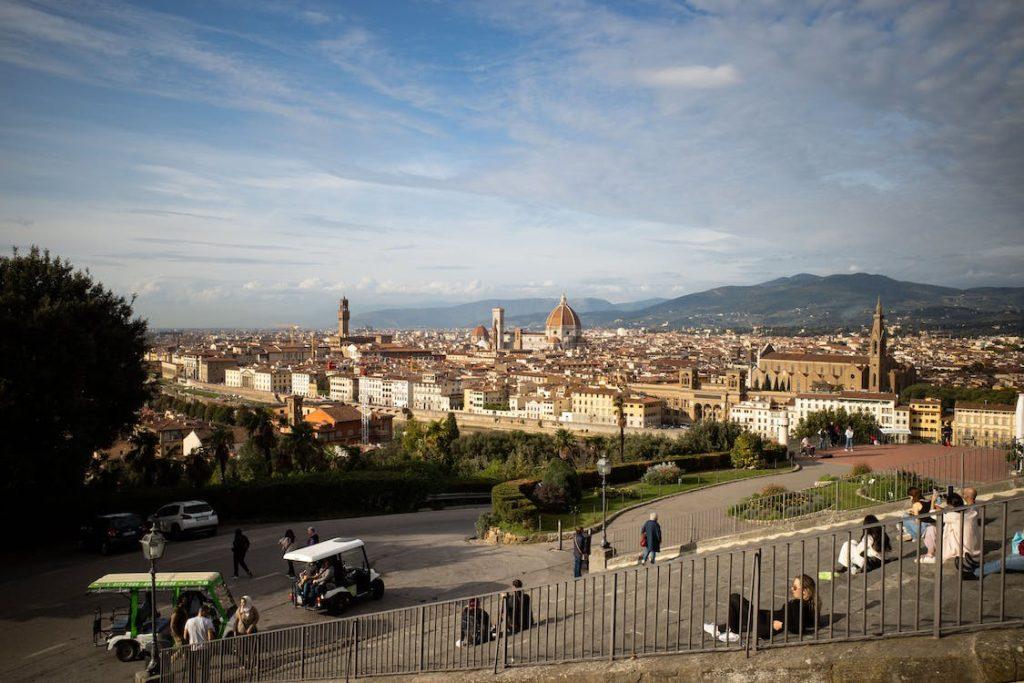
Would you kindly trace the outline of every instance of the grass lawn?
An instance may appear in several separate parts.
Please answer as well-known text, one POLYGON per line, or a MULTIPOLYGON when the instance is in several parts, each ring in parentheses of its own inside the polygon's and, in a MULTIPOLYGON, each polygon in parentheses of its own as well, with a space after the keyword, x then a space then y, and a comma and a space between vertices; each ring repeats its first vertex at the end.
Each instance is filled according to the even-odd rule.
MULTIPOLYGON (((609 515, 618 510, 660 497, 686 491, 711 484, 732 481, 791 469, 791 464, 781 462, 777 467, 751 470, 718 470, 684 474, 679 483, 668 485, 650 485, 641 481, 608 487, 607 506, 609 515)), ((518 525, 500 524, 501 528, 505 531, 521 535, 556 531, 559 519, 565 532, 577 525, 587 527, 600 522, 602 517, 601 488, 585 490, 576 512, 559 514, 541 513, 539 529, 527 529, 518 525)))

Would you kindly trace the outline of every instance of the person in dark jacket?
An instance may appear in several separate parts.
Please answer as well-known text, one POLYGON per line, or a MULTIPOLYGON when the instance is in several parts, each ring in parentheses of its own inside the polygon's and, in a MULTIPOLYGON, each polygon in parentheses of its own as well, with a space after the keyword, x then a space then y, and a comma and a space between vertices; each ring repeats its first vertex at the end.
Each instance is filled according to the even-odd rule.
POLYGON ((233 566, 233 578, 238 578, 238 570, 240 565, 244 569, 250 578, 253 576, 245 561, 245 557, 250 546, 249 540, 243 533, 241 529, 236 529, 232 544, 233 566))
POLYGON ((590 552, 590 541, 589 537, 585 535, 582 527, 576 527, 573 539, 573 553, 574 563, 573 574, 574 578, 580 578, 582 575, 582 571, 585 563, 587 563, 590 552))
MULTIPOLYGON (((768 640, 772 635, 786 631, 791 634, 797 635, 814 629, 820 608, 820 599, 817 594, 814 580, 806 575, 794 577, 791 587, 791 595, 787 603, 773 612, 769 610, 758 610, 755 619, 756 637, 768 640)), ((730 643, 738 642, 743 634, 748 631, 751 606, 748 600, 736 593, 730 594, 726 624, 719 625, 708 623, 703 626, 705 632, 723 642, 730 643)))
POLYGON ((523 591, 523 585, 521 580, 515 579, 512 583, 513 590, 506 596, 506 633, 516 633, 530 628, 533 624, 531 605, 531 597, 523 591))
POLYGON ((651 564, 655 563, 657 553, 660 552, 662 537, 662 533, 660 525, 657 520, 657 513, 652 512, 642 528, 643 551, 641 557, 641 564, 646 563, 649 557, 651 564))
POLYGON ((316 530, 312 527, 307 527, 307 538, 306 547, 311 546, 320 543, 319 535, 316 530))
POLYGON ((456 643, 457 647, 476 645, 489 641, 491 637, 490 619, 488 613, 479 606, 477 599, 473 598, 469 600, 461 615, 460 624, 460 638, 456 643))

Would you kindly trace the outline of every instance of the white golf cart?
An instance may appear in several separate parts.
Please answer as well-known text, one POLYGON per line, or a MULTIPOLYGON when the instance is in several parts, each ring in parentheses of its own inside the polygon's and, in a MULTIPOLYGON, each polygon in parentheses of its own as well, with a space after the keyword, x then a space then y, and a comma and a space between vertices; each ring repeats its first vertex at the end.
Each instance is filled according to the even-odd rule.
POLYGON ((312 585, 312 579, 302 580, 300 575, 293 584, 290 596, 293 606, 335 614, 341 612, 352 602, 368 598, 378 600, 384 595, 384 584, 379 573, 369 565, 363 540, 335 538, 317 544, 291 551, 284 555, 284 559, 307 564, 307 573, 314 574, 329 567, 333 568, 333 578, 318 585, 312 585))

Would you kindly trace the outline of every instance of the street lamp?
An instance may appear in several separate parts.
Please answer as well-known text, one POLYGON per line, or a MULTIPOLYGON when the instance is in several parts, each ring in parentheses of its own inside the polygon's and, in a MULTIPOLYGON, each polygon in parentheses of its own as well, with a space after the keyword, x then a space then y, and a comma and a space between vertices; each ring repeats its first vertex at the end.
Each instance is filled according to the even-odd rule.
POLYGON ((157 600, 156 589, 156 561, 162 558, 166 544, 166 540, 158 530, 154 529, 141 538, 140 543, 144 556, 150 563, 151 585, 151 623, 152 635, 151 658, 146 670, 151 674, 156 673, 159 667, 158 651, 159 647, 157 636, 157 615, 156 604, 157 600))
POLYGON ((607 549, 610 545, 607 539, 607 517, 606 494, 606 476, 611 472, 611 467, 607 459, 603 457, 596 462, 597 469, 602 478, 602 512, 603 516, 602 531, 602 548, 607 549))

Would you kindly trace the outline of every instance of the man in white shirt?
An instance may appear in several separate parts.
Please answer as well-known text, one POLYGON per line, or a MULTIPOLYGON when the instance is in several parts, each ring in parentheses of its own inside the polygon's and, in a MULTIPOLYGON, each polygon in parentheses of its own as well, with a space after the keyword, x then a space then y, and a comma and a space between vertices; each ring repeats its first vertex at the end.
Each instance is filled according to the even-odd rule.
POLYGON ((189 619, 185 624, 185 641, 190 644, 193 650, 199 649, 202 645, 211 641, 215 638, 214 627, 212 620, 209 617, 207 605, 203 605, 196 616, 189 619))

